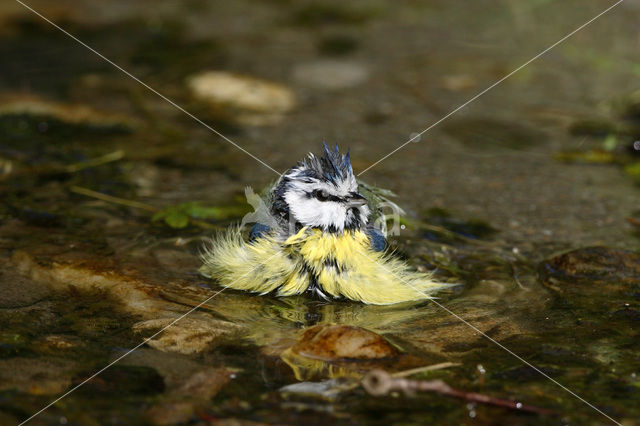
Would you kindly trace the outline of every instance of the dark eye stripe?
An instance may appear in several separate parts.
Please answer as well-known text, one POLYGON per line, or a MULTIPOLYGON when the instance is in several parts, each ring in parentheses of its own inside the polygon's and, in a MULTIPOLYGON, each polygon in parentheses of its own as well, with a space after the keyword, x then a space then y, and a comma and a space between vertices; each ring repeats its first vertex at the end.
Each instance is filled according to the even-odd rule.
POLYGON ((328 194, 321 190, 315 190, 311 193, 307 193, 310 197, 312 196, 319 200, 320 201, 324 202, 325 201, 344 202, 345 200, 337 196, 330 194, 328 194))

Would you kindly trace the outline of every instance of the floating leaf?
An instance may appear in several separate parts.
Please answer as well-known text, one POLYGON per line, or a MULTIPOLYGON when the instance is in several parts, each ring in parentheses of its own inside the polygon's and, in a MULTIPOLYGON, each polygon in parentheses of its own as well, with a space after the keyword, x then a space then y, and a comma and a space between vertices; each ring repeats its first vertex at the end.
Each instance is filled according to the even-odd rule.
POLYGON ((210 207, 201 206, 199 203, 186 203, 186 211, 189 216, 193 218, 221 220, 236 217, 240 217, 249 211, 246 206, 232 206, 210 207))
POLYGON ((236 217, 240 217, 248 211, 247 207, 243 206, 233 206, 211 207, 203 206, 198 202, 188 202, 168 207, 159 211, 152 216, 152 221, 158 221, 162 220, 168 225, 173 228, 183 228, 187 226, 195 220, 200 219, 222 220, 236 217))
POLYGON ((182 228, 186 227, 189 223, 189 217, 185 214, 181 212, 177 211, 172 211, 164 217, 164 221, 173 228, 182 228))
POLYGON ((609 134, 605 139, 603 142, 603 149, 608 152, 614 151, 618 144, 618 140, 616 135, 612 134, 609 134))

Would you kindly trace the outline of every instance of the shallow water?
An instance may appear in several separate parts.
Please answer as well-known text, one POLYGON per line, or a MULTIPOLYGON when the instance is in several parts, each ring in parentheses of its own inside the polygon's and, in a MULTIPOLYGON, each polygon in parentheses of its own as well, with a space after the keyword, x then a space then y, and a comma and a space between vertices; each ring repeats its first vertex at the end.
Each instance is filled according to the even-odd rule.
MULTIPOLYGON (((327 303, 305 297, 277 299, 224 290, 163 332, 154 334, 221 289, 198 275, 198 253, 207 237, 239 220, 246 211, 245 185, 261 191, 276 175, 16 3, 5 2, 0 9, 0 193, 0 424, 18 424, 150 336, 150 341, 30 421, 34 424, 156 424, 257 422, 291 424, 357 423, 386 424, 607 424, 610 420, 539 372, 544 373, 620 423, 635 424, 638 418, 640 285, 638 189, 632 167, 640 159, 632 143, 640 138, 637 47, 639 6, 627 1, 361 176, 366 181, 395 191, 408 216, 391 246, 418 269, 435 271, 437 278, 460 285, 438 295, 435 302, 381 307, 344 302, 327 303), (460 365, 415 376, 422 379, 440 378, 455 387, 552 410, 552 415, 529 414, 428 394, 370 397, 361 387, 328 381, 329 393, 280 391, 285 385, 341 378, 356 380, 373 367, 395 372, 448 361, 460 365), (306 330, 318 324, 358 326, 384 336, 402 355, 376 360, 317 360, 290 351, 306 330)), ((483 1, 462 5, 449 2, 274 2, 195 2, 33 2, 29 4, 277 170, 284 170, 325 141, 349 149, 358 173, 609 6, 603 2, 483 1), (213 105, 189 90, 188 77, 217 69, 265 83, 263 103, 242 104, 240 98, 213 105)))

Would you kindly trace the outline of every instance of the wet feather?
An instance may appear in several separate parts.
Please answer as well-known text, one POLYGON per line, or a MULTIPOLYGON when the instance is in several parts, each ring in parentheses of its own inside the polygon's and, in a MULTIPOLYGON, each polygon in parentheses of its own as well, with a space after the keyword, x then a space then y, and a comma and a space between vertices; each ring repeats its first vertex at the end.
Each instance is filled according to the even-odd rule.
POLYGON ((407 264, 386 252, 372 250, 367 233, 347 231, 341 234, 328 234, 316 229, 303 228, 296 234, 280 242, 275 234, 271 234, 260 238, 251 243, 245 242, 239 229, 234 229, 213 240, 203 255, 202 273, 218 280, 225 287, 264 294, 273 292, 279 296, 288 296, 303 293, 315 285, 321 286, 323 293, 334 298, 345 298, 371 304, 381 305, 428 299, 432 293, 449 285, 434 281, 432 276, 412 270, 407 264))
POLYGON ((262 199, 248 190, 248 199, 257 211, 249 215, 254 222, 249 241, 245 241, 239 227, 232 229, 212 240, 202 256, 201 273, 217 280, 225 287, 264 294, 273 293, 279 296, 290 296, 310 291, 324 298, 345 298, 366 303, 383 305, 425 299, 433 292, 449 285, 436 282, 429 274, 419 273, 386 250, 386 217, 382 207, 390 207, 398 216, 405 212, 389 199, 394 194, 389 191, 358 182, 353 173, 348 153, 342 156, 337 146, 331 151, 325 144, 322 158, 311 154, 281 176, 262 199))

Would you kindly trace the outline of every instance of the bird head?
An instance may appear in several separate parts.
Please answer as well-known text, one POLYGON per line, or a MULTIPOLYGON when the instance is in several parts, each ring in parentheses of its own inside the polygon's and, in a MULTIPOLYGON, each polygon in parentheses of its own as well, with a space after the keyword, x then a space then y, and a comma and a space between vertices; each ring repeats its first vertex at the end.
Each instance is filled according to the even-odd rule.
POLYGON ((348 153, 343 155, 339 151, 338 146, 332 151, 324 144, 323 156, 317 157, 312 153, 294 167, 285 173, 275 191, 274 206, 279 207, 287 212, 289 217, 301 225, 320 229, 330 232, 341 232, 345 230, 359 230, 365 227, 369 219, 370 211, 367 201, 358 190, 358 184, 353 172, 348 153))

